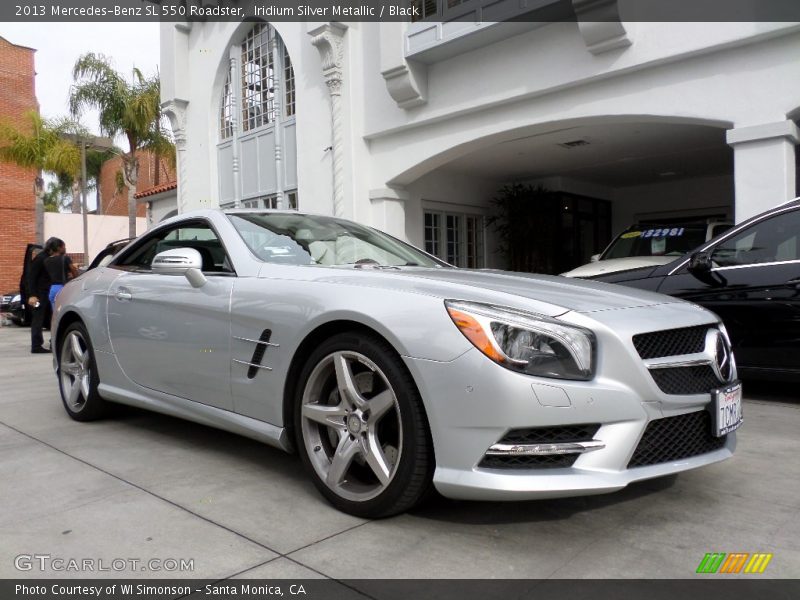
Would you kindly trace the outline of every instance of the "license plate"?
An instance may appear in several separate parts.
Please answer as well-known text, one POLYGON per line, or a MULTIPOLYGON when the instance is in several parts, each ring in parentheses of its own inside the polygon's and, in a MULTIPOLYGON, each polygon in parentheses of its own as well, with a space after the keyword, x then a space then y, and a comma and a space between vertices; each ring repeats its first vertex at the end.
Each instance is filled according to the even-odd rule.
POLYGON ((724 388, 720 388, 712 392, 712 411, 713 417, 714 435, 718 437, 724 436, 740 427, 743 421, 742 400, 742 384, 738 382, 724 388))

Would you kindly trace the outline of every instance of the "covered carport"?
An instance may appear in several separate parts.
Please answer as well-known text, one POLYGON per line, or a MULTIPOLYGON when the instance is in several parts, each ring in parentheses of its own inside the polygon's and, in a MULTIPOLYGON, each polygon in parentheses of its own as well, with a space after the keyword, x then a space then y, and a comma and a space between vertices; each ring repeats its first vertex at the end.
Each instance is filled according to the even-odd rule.
POLYGON ((503 267, 507 264, 497 251, 508 245, 492 227, 484 227, 484 240, 476 240, 467 220, 456 221, 448 215, 477 215, 483 224, 497 210, 492 200, 505 184, 523 184, 556 192, 544 200, 535 196, 530 202, 548 202, 554 206, 541 206, 543 229, 549 237, 549 255, 538 269, 556 273, 586 263, 591 255, 602 250, 612 237, 633 223, 673 223, 685 221, 730 220, 734 219, 734 152, 725 137, 730 123, 629 116, 588 118, 579 122, 552 123, 545 127, 506 132, 502 139, 490 139, 449 150, 449 156, 437 156, 437 166, 405 185, 412 200, 418 200, 421 239, 415 240, 446 260, 453 259, 452 244, 462 245, 459 257, 469 256, 470 247, 484 250, 479 266, 503 267), (431 244, 433 226, 438 228, 436 244, 431 244))

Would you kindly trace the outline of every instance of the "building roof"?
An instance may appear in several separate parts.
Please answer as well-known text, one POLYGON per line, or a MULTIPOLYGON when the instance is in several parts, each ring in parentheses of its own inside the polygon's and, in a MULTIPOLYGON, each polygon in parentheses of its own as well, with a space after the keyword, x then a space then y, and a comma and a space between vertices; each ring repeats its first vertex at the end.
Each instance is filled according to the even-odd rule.
POLYGON ((0 42, 4 42, 9 45, 15 47, 32 51, 33 52, 37 52, 37 49, 31 47, 18 44, 16 44, 12 42, 3 36, 0 36, 0 42))
POLYGON ((142 191, 135 194, 134 198, 139 199, 159 194, 165 192, 177 189, 177 182, 173 181, 158 185, 142 191))

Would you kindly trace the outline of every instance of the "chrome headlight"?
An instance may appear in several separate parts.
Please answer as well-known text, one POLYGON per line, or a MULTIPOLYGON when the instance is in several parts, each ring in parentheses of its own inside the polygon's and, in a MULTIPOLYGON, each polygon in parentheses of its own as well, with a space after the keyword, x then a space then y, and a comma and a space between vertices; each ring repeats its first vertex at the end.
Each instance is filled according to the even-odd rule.
POLYGON ((494 362, 512 370, 541 377, 576 380, 590 380, 594 375, 596 339, 592 331, 545 316, 474 302, 446 300, 445 306, 453 322, 471 343, 494 362))
POLYGON ((13 303, 17 302, 21 302, 21 295, 19 294, 15 294, 17 295, 14 295, 10 302, 13 303))

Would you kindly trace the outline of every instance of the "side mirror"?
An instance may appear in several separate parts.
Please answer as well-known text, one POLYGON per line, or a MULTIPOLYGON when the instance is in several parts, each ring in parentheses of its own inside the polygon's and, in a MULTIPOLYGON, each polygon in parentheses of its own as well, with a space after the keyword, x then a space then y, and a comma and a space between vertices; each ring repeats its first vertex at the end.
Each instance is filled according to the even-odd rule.
POLYGON ((202 287, 207 281, 202 272, 203 261, 201 255, 195 248, 174 248, 158 253, 153 259, 151 265, 151 269, 154 274, 169 275, 184 275, 191 285, 196 288, 202 287))
POLYGON ((701 274, 710 272, 712 268, 712 263, 711 254, 708 252, 697 252, 692 255, 689 262, 688 270, 693 273, 701 274))
POLYGON ((601 254, 595 254, 590 257, 590 262, 593 263, 598 262, 600 259, 601 254))

